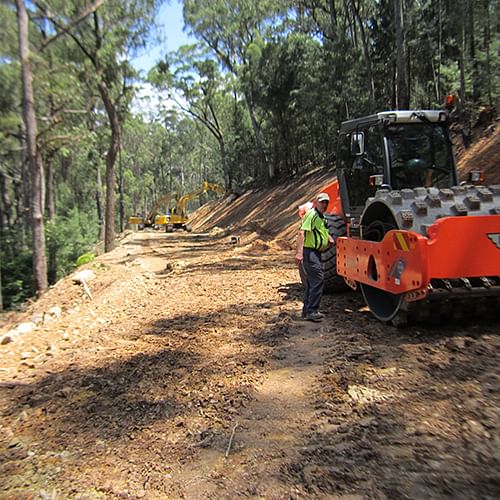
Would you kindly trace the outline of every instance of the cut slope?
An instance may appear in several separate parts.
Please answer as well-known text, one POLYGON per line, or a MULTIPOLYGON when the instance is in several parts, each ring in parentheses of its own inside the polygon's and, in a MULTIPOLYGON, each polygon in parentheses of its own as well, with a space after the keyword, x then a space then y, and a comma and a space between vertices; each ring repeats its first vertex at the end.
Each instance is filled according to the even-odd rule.
POLYGON ((298 227, 297 207, 310 200, 326 185, 332 182, 335 178, 335 173, 331 170, 322 169, 310 172, 299 178, 294 178, 281 185, 256 189, 247 192, 235 199, 230 197, 220 201, 211 202, 203 206, 191 215, 191 219, 194 230, 199 232, 206 231, 216 226, 237 230, 238 234, 256 233, 258 237, 265 240, 278 239, 290 240, 294 238, 298 227))
POLYGON ((499 163, 500 157, 500 128, 497 121, 483 129, 474 131, 473 136, 473 141, 470 147, 466 149, 456 143, 457 164, 460 180, 466 180, 468 173, 472 170, 480 170, 485 174, 485 185, 500 184, 500 167, 499 163))

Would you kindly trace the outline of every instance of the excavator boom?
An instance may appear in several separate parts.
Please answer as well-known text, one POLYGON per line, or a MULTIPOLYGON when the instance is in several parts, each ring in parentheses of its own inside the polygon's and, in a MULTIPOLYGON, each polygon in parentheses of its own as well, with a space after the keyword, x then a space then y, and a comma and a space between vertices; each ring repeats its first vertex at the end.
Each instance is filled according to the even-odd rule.
POLYGON ((201 188, 197 190, 180 197, 175 208, 172 209, 170 217, 170 229, 167 225, 167 231, 176 228, 181 228, 190 231, 191 227, 188 223, 188 219, 186 211, 186 206, 188 202, 206 192, 213 191, 224 195, 227 191, 219 185, 210 183, 204 181, 201 188))
POLYGON ((149 213, 145 216, 134 215, 129 217, 128 224, 137 225, 140 230, 146 227, 158 228, 163 225, 168 233, 175 228, 181 228, 190 231, 191 227, 188 223, 188 218, 186 212, 186 207, 188 202, 206 192, 213 191, 224 195, 227 191, 221 186, 204 181, 200 189, 186 194, 180 197, 176 202, 174 207, 170 208, 172 200, 177 199, 177 193, 169 193, 163 196, 156 201, 149 213), (158 215, 158 211, 161 206, 166 206, 168 210, 166 214, 158 215))
POLYGON ((169 206, 173 197, 174 199, 177 193, 168 193, 157 200, 150 211, 146 217, 140 216, 130 216, 128 219, 128 223, 138 225, 140 229, 147 227, 152 227, 166 225, 168 222, 168 215, 163 215, 157 216, 159 208, 163 206, 169 207, 169 206))

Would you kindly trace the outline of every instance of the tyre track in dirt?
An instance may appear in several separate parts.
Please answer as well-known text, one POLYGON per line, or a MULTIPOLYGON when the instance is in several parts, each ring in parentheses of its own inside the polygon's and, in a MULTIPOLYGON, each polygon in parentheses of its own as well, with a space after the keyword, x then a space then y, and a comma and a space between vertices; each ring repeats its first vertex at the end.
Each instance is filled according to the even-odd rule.
POLYGON ((265 334, 261 339, 272 349, 268 352, 270 358, 261 382, 256 388, 251 402, 237 417, 230 436, 226 434, 226 442, 219 442, 219 448, 215 454, 213 449, 203 451, 195 462, 211 465, 210 469, 201 474, 195 463, 188 466, 196 469, 186 491, 187 498, 205 498, 211 495, 218 498, 234 498, 234 496, 272 498, 287 498, 304 492, 301 481, 293 482, 282 466, 297 459, 304 437, 303 433, 315 420, 314 401, 311 397, 311 390, 326 358, 326 346, 325 337, 328 333, 328 326, 291 321, 288 314, 282 328, 274 334, 265 334), (217 488, 213 488, 212 479, 215 475, 218 479, 217 488))
POLYGON ((306 433, 306 443, 298 460, 287 468, 288 473, 301 481, 307 494, 311 496, 359 494, 366 498, 496 498, 500 483, 498 446, 500 442, 499 421, 500 410, 499 329, 495 323, 477 325, 473 323, 435 328, 424 325, 413 325, 402 331, 375 322, 367 315, 359 297, 353 296, 351 305, 337 316, 335 338, 329 346, 326 366, 315 386, 316 422, 306 433))

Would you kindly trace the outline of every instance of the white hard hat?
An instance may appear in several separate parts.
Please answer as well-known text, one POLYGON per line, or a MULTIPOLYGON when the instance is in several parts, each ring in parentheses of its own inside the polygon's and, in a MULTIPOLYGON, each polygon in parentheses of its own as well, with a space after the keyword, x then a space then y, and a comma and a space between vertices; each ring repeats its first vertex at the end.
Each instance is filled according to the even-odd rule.
POLYGON ((330 202, 330 198, 328 194, 324 192, 321 192, 317 197, 317 202, 326 201, 330 202))

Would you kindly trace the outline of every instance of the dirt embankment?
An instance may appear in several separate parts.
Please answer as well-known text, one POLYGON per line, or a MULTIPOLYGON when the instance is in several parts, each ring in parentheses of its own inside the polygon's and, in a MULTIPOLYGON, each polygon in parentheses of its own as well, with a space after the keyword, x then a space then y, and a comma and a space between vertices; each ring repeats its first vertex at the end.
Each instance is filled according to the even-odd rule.
POLYGON ((265 240, 283 240, 291 242, 295 236, 298 226, 297 210, 299 205, 313 199, 322 187, 331 183, 335 178, 335 172, 324 169, 320 169, 299 177, 293 178, 278 186, 264 187, 248 191, 236 199, 228 198, 222 201, 213 201, 198 209, 192 216, 193 227, 198 231, 204 231, 215 227, 228 228, 248 238, 252 236, 265 240))
POLYGON ((488 120, 468 129, 466 138, 463 137, 462 129, 457 128, 453 141, 457 158, 457 165, 459 172, 460 180, 466 180, 469 172, 472 170, 481 170, 485 177, 485 185, 496 185, 500 184, 500 116, 495 119, 488 120))
POLYGON ((301 289, 290 243, 297 229, 296 208, 333 179, 331 173, 317 172, 282 186, 248 193, 229 204, 227 200, 202 207, 193 218, 195 233, 141 232, 124 235, 120 247, 87 266, 96 276, 88 281, 90 295, 69 279, 61 281, 23 314, 9 316, 2 330, 32 318, 39 326, 0 348, 0 498, 337 498, 497 498, 500 487, 500 325, 473 322, 435 327, 413 325, 401 331, 377 322, 365 308, 360 296, 352 293, 323 298, 324 323, 314 324, 294 321, 300 306, 301 289), (56 305, 61 314, 42 316, 56 305))

